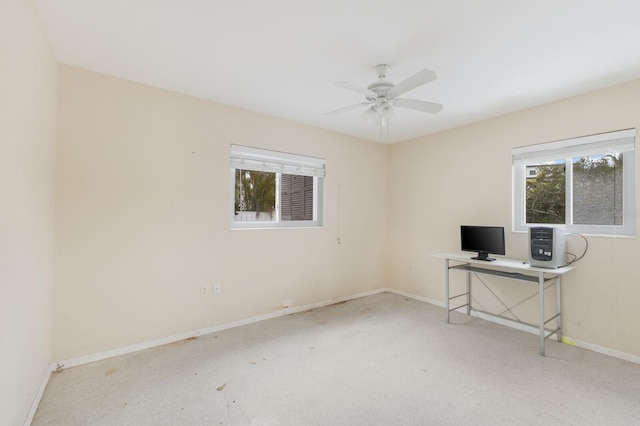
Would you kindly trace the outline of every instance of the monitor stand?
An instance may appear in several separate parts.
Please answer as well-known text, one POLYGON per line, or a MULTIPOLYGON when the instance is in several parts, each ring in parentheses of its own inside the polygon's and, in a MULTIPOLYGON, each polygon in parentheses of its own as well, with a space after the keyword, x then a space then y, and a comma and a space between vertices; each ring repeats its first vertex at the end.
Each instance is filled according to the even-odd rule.
POLYGON ((477 257, 472 257, 471 259, 475 260, 488 261, 493 261, 497 260, 495 258, 491 258, 489 257, 489 253, 485 252, 479 252, 477 257))

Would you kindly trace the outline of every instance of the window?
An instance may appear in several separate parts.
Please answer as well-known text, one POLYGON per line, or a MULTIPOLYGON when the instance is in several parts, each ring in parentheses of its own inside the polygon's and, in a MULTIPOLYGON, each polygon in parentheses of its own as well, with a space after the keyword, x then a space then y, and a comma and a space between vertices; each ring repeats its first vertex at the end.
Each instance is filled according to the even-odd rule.
POLYGON ((635 129, 629 129, 513 149, 513 225, 515 231, 525 231, 530 224, 565 224, 568 231, 590 234, 634 236, 636 219, 635 192, 635 129))
POLYGON ((317 227, 322 225, 323 182, 325 174, 325 160, 316 158, 240 146, 231 145, 232 203, 232 224, 233 228, 294 227, 317 227))

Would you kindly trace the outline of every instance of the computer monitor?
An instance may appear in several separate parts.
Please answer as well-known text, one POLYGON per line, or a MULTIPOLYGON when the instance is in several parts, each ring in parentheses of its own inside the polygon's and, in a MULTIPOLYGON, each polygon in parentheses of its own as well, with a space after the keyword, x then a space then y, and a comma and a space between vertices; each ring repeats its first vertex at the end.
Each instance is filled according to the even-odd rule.
POLYGON ((504 227, 490 226, 461 226, 461 247, 462 251, 469 251, 476 252, 479 254, 471 259, 487 261, 492 261, 496 259, 490 258, 488 254, 506 255, 504 227))

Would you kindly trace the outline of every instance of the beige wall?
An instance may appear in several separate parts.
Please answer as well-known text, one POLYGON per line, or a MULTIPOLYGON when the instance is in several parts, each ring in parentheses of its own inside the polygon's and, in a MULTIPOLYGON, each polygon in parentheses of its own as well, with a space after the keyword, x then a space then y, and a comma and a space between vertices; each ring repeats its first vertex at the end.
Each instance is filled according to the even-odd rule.
POLYGON ((295 306, 319 302, 387 286, 386 241, 388 218, 388 147, 282 120, 66 66, 59 65, 58 141, 56 187, 54 330, 53 359, 60 361, 149 341, 184 332, 280 310, 283 299, 292 299, 295 306), (230 230, 230 144, 239 144, 326 158, 327 174, 325 181, 325 225, 322 229, 230 230), (216 282, 222 285, 222 295, 200 297, 199 286, 216 282))
POLYGON ((53 276, 53 249, 56 68, 31 1, 9 0, 0 2, 0 366, 0 425, 22 424, 47 373, 51 357, 51 300, 53 276))
MULTIPOLYGON (((390 151, 390 203, 393 207, 390 213, 390 286, 444 303, 444 260, 431 257, 433 253, 459 251, 459 226, 463 224, 498 225, 507 228, 507 257, 527 259, 526 234, 511 232, 511 148, 520 146, 633 127, 640 128, 640 80, 595 92, 391 146, 390 151)), ((640 356, 640 312, 636 303, 640 298, 637 263, 640 252, 640 242, 634 238, 589 237, 589 253, 563 281, 565 334, 573 339, 640 356)), ((498 278, 492 280, 500 296, 511 301, 536 290, 516 286, 498 278)), ((518 313, 532 321, 536 319, 537 299, 533 299, 518 308, 518 313)), ((500 308, 482 292, 480 284, 477 302, 484 308, 500 308)), ((580 238, 572 237, 568 246, 575 253, 580 253, 583 247, 580 238)), ((632 218, 637 221, 637 208, 632 218)))
MULTIPOLYGON (((458 250, 459 224, 496 224, 511 227, 511 147, 631 127, 640 127, 640 81, 622 85, 396 145, 377 144, 61 65, 56 69, 31 2, 12 0, 0 4, 0 209, 0 362, 4 367, 0 382, 0 424, 21 424, 52 360, 61 361, 279 310, 282 299, 291 299, 298 306, 389 286, 441 302, 444 298, 442 261, 431 257, 433 253, 458 250), (322 229, 229 230, 230 177, 228 153, 233 143, 327 158, 325 225, 322 229), (199 297, 201 284, 222 283, 220 296, 199 297)), ((589 254, 564 281, 565 334, 575 339, 640 356, 639 311, 640 288, 635 267, 640 247, 637 239, 591 237, 589 254)), ((507 232, 508 257, 526 258, 526 235, 507 232)), ((499 293, 508 299, 530 291, 496 283, 499 293)), ((522 306, 524 316, 532 314, 536 303, 522 306)), ((581 250, 580 240, 570 242, 573 251, 581 250)))

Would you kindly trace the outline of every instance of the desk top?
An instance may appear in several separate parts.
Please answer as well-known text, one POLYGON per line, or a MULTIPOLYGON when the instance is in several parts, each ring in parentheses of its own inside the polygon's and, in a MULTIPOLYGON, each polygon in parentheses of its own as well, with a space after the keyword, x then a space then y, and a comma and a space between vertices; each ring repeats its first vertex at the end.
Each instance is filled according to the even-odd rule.
POLYGON ((435 257, 462 262, 474 264, 490 268, 499 267, 520 271, 518 272, 533 272, 537 273, 542 272, 557 275, 562 275, 574 269, 574 266, 567 266, 559 268, 549 268, 533 267, 526 261, 496 257, 496 261, 484 261, 470 258, 477 256, 477 254, 468 252, 470 253, 442 253, 432 255, 435 257))

